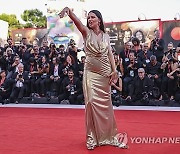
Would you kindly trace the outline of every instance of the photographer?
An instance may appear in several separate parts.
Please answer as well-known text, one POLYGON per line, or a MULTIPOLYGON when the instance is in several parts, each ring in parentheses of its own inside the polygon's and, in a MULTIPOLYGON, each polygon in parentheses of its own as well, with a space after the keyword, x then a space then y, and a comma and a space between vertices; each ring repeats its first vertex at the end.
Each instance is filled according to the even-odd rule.
POLYGON ((13 51, 12 49, 8 47, 3 54, 3 51, 0 56, 0 64, 1 70, 6 70, 6 71, 10 68, 13 63, 14 56, 13 51))
POLYGON ((8 45, 7 43, 7 46, 4 46, 4 48, 5 52, 7 48, 10 48, 14 51, 11 53, 16 53, 18 49, 17 46, 13 45, 13 41, 12 38, 8 38, 7 41, 8 45))
POLYGON ((68 45, 67 50, 68 54, 72 56, 74 58, 76 65, 78 62, 77 56, 78 48, 74 45, 76 45, 75 41, 72 39, 71 39, 68 45))
POLYGON ((74 74, 77 78, 78 76, 78 66, 76 62, 75 64, 75 61, 73 57, 74 56, 68 55, 65 60, 65 61, 62 66, 63 78, 65 78, 66 77, 68 73, 68 69, 71 68, 74 70, 74 74))
POLYGON ((115 81, 111 83, 111 94, 113 106, 114 105, 118 106, 117 105, 117 104, 121 105, 119 104, 122 98, 121 99, 122 93, 122 80, 120 76, 119 75, 116 81, 115 79, 115 81))
POLYGON ((32 50, 30 52, 30 57, 32 57, 35 61, 37 64, 41 56, 39 54, 39 47, 36 45, 34 45, 32 50))
POLYGON ((62 64, 64 63, 66 58, 68 54, 65 50, 65 49, 64 45, 60 44, 62 45, 59 45, 58 52, 58 57, 61 65, 62 64))
POLYGON ((20 60, 19 56, 15 56, 13 59, 13 62, 11 66, 9 66, 7 77, 8 79, 11 78, 14 73, 18 71, 18 65, 20 64, 20 60))
POLYGON ((168 50, 166 51, 165 52, 163 57, 162 60, 163 63, 168 61, 170 59, 174 59, 175 57, 175 52, 176 52, 173 48, 173 43, 171 42, 169 43, 168 44, 168 50))
POLYGON ((129 56, 129 61, 125 62, 124 71, 123 86, 123 95, 127 96, 130 87, 129 87, 133 80, 136 75, 137 77, 138 72, 137 74, 137 69, 140 67, 135 58, 136 58, 135 55, 136 54, 132 51, 130 51, 129 56))
POLYGON ((59 95, 61 91, 60 87, 61 89, 62 79, 63 79, 62 66, 63 65, 59 64, 59 59, 58 57, 54 57, 51 65, 50 66, 50 74, 49 72, 50 77, 48 78, 47 85, 48 83, 47 90, 50 91, 51 91, 51 88, 54 87, 53 90, 53 92, 56 92, 58 96, 59 95))
POLYGON ((48 50, 49 54, 49 59, 46 60, 51 61, 52 61, 53 58, 58 56, 58 52, 56 48, 56 45, 53 43, 51 43, 49 47, 49 52, 48 50))
POLYGON ((37 94, 37 90, 35 88, 35 84, 36 80, 40 77, 37 67, 37 64, 34 58, 32 56, 29 60, 29 64, 25 66, 25 72, 26 70, 29 74, 28 75, 29 79, 28 92, 28 93, 31 97, 33 92, 34 93, 36 92, 37 94))
POLYGON ((45 56, 47 57, 45 58, 48 58, 49 52, 48 41, 47 40, 43 40, 42 47, 39 48, 39 53, 40 57, 45 56))
POLYGON ((48 79, 50 65, 49 64, 47 61, 46 57, 44 55, 39 61, 38 66, 37 64, 38 72, 40 76, 35 82, 35 86, 37 91, 39 95, 43 97, 44 95, 45 97, 47 87, 48 79))
POLYGON ((159 30, 155 30, 154 33, 154 38, 151 42, 150 49, 153 53, 153 56, 154 54, 157 58, 157 61, 161 63, 162 63, 162 60, 164 52, 164 45, 165 43, 163 39, 160 39, 160 31, 159 30))
POLYGON ((27 72, 24 72, 24 66, 21 62, 17 67, 18 67, 18 71, 16 72, 12 75, 12 79, 14 84, 13 83, 13 87, 10 97, 10 102, 14 102, 16 99, 16 103, 20 103, 19 102, 23 97, 24 95, 27 90, 27 86, 29 81, 28 74, 27 72))
POLYGON ((121 51, 119 55, 119 59, 122 59, 123 68, 125 68, 125 62, 126 64, 129 60, 129 54, 131 51, 131 46, 132 46, 131 42, 126 42, 124 46, 124 50, 121 51))
POLYGON ((58 99, 60 104, 62 100, 67 99, 69 100, 70 104, 78 104, 82 101, 81 100, 77 100, 78 95, 81 95, 82 93, 82 86, 80 80, 78 78, 74 77, 74 74, 73 69, 69 69, 68 72, 68 77, 65 78, 62 83, 63 83, 62 86, 63 93, 59 95, 58 99))
POLYGON ((140 44, 140 42, 138 38, 134 37, 133 39, 132 37, 132 42, 133 46, 131 50, 134 51, 136 58, 138 54, 140 54, 138 53, 142 51, 140 44))
POLYGON ((0 103, 4 104, 5 99, 8 99, 10 95, 11 91, 11 88, 9 84, 9 81, 6 77, 6 73, 3 69, 0 73, 0 103))
POLYGON ((173 53, 172 51, 173 45, 174 44, 170 43, 168 45, 168 51, 164 56, 162 61, 163 61, 162 65, 161 66, 162 71, 163 69, 162 79, 161 90, 162 94, 160 98, 160 100, 165 99, 167 99, 167 97, 171 97, 169 98, 172 99, 175 97, 173 95, 172 97, 172 93, 174 95, 172 92, 174 91, 175 82, 176 82, 175 78, 171 76, 170 78, 169 74, 172 72, 177 69, 178 65, 178 63, 173 57, 173 53))
POLYGON ((174 57, 174 58, 176 61, 180 61, 180 42, 175 50, 174 57))
POLYGON ((81 57, 81 61, 78 65, 79 78, 81 82, 83 79, 84 66, 86 57, 84 56, 81 57))
POLYGON ((160 92, 161 88, 161 80, 162 74, 161 63, 157 61, 155 54, 154 56, 153 54, 150 58, 150 63, 147 64, 146 71, 148 75, 148 76, 151 80, 153 83, 153 87, 157 87, 160 92))
POLYGON ((145 75, 145 71, 144 68, 139 68, 138 71, 138 76, 135 77, 132 84, 131 85, 130 91, 128 97, 125 99, 129 101, 127 102, 133 103, 137 103, 135 102, 142 104, 143 105, 147 105, 151 91, 152 91, 152 83, 150 79, 145 75), (141 102, 136 102, 138 101, 139 101, 141 102))
POLYGON ((175 101, 179 103, 180 103, 180 66, 175 70, 177 70, 176 74, 177 72, 176 76, 177 74, 176 81, 177 81, 176 84, 177 89, 176 90, 175 97, 175 101))
POLYGON ((27 65, 29 61, 30 56, 31 58, 30 50, 32 50, 32 47, 28 49, 27 48, 25 45, 20 45, 19 52, 18 54, 22 63, 25 65, 27 65))
POLYGON ((138 59, 137 59, 139 64, 144 68, 146 68, 147 64, 150 63, 150 57, 153 55, 151 51, 149 50, 148 45, 147 43, 144 43, 142 47, 142 51, 138 54, 138 59))
POLYGON ((28 43, 28 41, 26 37, 23 37, 20 43, 24 46, 27 48, 25 49, 29 49, 32 48, 32 45, 28 43))
POLYGON ((120 60, 119 57, 116 53, 114 53, 114 57, 116 69, 118 74, 118 76, 117 81, 116 79, 113 83, 112 81, 111 88, 111 94, 113 105, 116 105, 118 100, 120 103, 122 92, 122 82, 123 70, 122 61, 122 57, 120 60))
POLYGON ((174 98, 175 92, 176 94, 177 86, 177 80, 180 73, 179 72, 180 70, 178 66, 177 68, 173 70, 171 69, 170 68, 168 73, 167 71, 167 76, 166 80, 162 83, 162 88, 164 88, 163 91, 164 92, 167 87, 168 98, 169 96, 170 100, 173 100, 174 98))

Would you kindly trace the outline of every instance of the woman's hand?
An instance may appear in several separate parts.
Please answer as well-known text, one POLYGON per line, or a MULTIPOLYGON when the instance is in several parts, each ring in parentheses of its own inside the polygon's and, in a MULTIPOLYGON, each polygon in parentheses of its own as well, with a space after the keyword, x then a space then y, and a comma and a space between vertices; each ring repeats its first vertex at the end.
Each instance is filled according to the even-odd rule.
POLYGON ((59 17, 62 18, 66 15, 65 14, 69 15, 70 9, 67 7, 66 7, 59 13, 59 17))
POLYGON ((113 71, 109 76, 110 76, 110 80, 109 82, 110 86, 112 83, 112 81, 113 83, 116 79, 117 81, 118 75, 117 71, 113 71))

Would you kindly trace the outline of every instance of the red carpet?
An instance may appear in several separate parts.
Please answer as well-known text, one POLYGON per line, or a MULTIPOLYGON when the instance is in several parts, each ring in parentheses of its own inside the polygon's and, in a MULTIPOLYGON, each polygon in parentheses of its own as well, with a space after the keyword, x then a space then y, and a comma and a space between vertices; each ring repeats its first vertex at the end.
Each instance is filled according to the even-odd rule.
POLYGON ((105 146, 99 147, 92 151, 87 151, 85 144, 84 109, 43 109, 21 108, 0 108, 0 154, 142 154, 140 153, 149 154, 180 154, 180 144, 171 144, 167 143, 161 144, 137 144, 131 143, 129 137, 139 137, 137 136, 146 137, 180 137, 180 112, 136 111, 115 111, 115 114, 119 130, 119 132, 127 132, 128 136, 128 141, 129 149, 120 149, 115 147, 109 146, 105 146))

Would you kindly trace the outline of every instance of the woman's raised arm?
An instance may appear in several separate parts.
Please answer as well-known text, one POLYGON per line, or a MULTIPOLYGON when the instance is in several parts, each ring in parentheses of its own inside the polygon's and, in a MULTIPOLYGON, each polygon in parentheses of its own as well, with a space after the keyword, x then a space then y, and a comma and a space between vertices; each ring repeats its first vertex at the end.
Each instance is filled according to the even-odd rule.
POLYGON ((88 28, 82 24, 82 23, 77 16, 73 13, 71 9, 67 7, 65 7, 59 14, 60 18, 63 18, 66 13, 73 21, 78 29, 82 34, 85 39, 88 33, 88 28))

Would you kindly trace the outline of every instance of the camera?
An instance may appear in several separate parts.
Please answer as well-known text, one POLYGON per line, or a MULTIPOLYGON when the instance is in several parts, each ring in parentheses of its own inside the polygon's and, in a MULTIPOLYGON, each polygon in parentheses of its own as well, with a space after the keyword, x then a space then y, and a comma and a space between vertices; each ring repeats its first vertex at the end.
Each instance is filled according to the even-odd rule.
POLYGON ((43 73, 41 76, 42 79, 45 79, 47 77, 47 73, 43 73))
POLYGON ((155 78, 155 75, 151 75, 150 79, 151 78, 155 78))
POLYGON ((25 46, 24 45, 20 45, 20 46, 21 49, 25 49, 25 46))
POLYGON ((76 85, 70 84, 70 88, 67 90, 70 91, 71 95, 74 95, 75 91, 75 89, 76 85))
POLYGON ((54 81, 55 81, 59 80, 57 78, 60 76, 52 76, 54 77, 54 81))
POLYGON ((56 48, 55 43, 54 45, 53 43, 52 48, 56 48))
POLYGON ((45 63, 43 63, 42 66, 42 68, 48 68, 48 65, 45 63))
POLYGON ((4 86, 1 86, 0 89, 0 91, 3 91, 4 90, 4 86))
POLYGON ((64 51, 60 51, 62 50, 59 51, 60 55, 63 55, 64 53, 64 51))
POLYGON ((62 70, 63 72, 64 73, 66 74, 68 70, 68 66, 67 66, 62 70))
POLYGON ((18 78, 23 78, 22 74, 17 75, 20 77, 18 78))
POLYGON ((69 47, 70 46, 74 47, 76 44, 74 40, 72 38, 69 43, 69 47))

